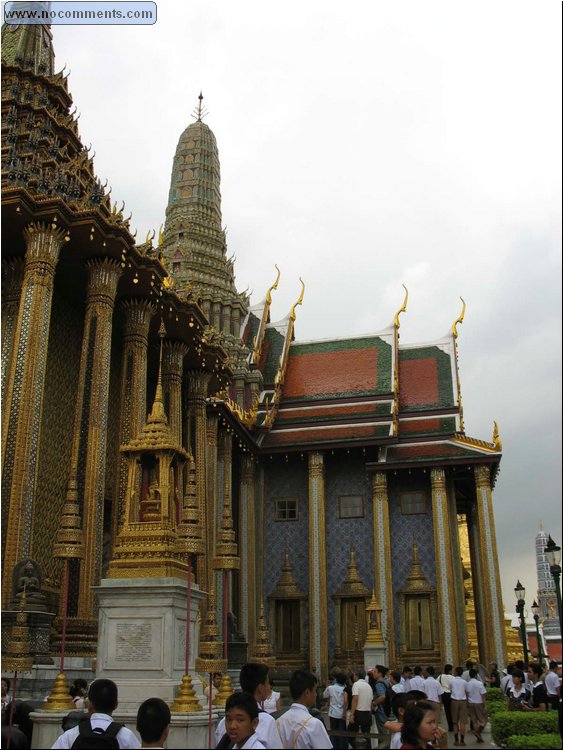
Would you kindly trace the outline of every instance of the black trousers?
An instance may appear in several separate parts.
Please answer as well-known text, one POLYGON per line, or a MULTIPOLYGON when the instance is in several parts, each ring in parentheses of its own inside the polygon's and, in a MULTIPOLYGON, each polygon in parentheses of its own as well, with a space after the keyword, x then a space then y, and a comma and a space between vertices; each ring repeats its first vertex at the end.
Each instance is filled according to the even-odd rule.
MULTIPOLYGON (((369 735, 371 728, 371 719, 372 721, 371 711, 358 711, 356 710, 354 715, 356 720, 348 725, 348 731, 353 732, 357 732, 359 731, 363 734, 369 735)), ((355 742, 354 738, 349 738, 351 747, 355 749, 355 742)))

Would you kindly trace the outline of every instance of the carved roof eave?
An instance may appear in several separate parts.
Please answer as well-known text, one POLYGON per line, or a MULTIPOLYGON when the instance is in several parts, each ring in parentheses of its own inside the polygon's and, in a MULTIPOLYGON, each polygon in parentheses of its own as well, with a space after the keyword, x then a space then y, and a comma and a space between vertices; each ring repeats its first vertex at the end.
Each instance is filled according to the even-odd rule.
POLYGON ((177 444, 168 436, 164 438, 161 442, 157 441, 152 443, 147 439, 143 432, 139 436, 127 444, 120 447, 120 452, 124 454, 136 454, 140 455, 148 452, 152 453, 161 452, 174 453, 179 455, 188 460, 188 454, 181 446, 177 444))
POLYGON ((2 61, 1 64, 3 73, 7 74, 12 72, 22 76, 28 77, 40 83, 45 86, 55 89, 65 100, 67 106, 72 105, 73 101, 72 97, 68 90, 68 74, 66 77, 62 75, 62 71, 51 76, 46 76, 42 74, 36 73, 28 68, 23 68, 16 64, 12 64, 2 61))
POLYGON ((242 422, 235 412, 231 410, 223 399, 219 397, 212 397, 207 399, 208 409, 212 408, 223 420, 233 428, 236 436, 246 447, 250 451, 254 454, 257 447, 255 441, 255 437, 248 427, 242 422))
MULTIPOLYGON (((27 220, 53 220, 53 216, 56 215, 61 224, 70 229, 82 226, 95 226, 95 230, 105 238, 119 238, 133 256, 144 257, 137 252, 134 239, 124 222, 114 223, 110 221, 99 208, 78 209, 71 206, 62 198, 55 196, 47 196, 30 193, 24 186, 3 186, 2 191, 2 206, 8 206, 22 204, 30 215, 27 220)), ((155 263, 161 268, 161 264, 155 259, 149 259, 155 263)), ((166 276, 166 271, 162 269, 162 275, 166 276)))
POLYGON ((343 598, 369 598, 371 595, 369 590, 365 587, 361 581, 357 582, 351 582, 345 581, 338 591, 331 597, 335 600, 343 598))

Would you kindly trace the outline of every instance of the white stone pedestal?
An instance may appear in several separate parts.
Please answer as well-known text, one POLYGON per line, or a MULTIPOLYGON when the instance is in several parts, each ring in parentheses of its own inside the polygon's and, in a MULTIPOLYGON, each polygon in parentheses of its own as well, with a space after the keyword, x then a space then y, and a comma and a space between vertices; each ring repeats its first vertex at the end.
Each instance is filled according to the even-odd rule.
POLYGON ((364 664, 366 671, 373 668, 376 664, 387 665, 387 648, 385 643, 382 640, 380 643, 370 644, 366 644, 364 647, 364 664))
MULTIPOLYGON (((127 579, 105 579, 94 589, 99 607, 99 625, 96 667, 96 678, 111 678, 119 688, 119 709, 136 711, 142 701, 150 697, 159 697, 170 703, 174 697, 185 671, 185 646, 187 582, 176 578, 131 578, 127 579)), ((190 623, 190 674, 194 674, 195 657, 199 650, 199 635, 196 621, 200 602, 205 596, 192 584, 190 623)), ((194 687, 197 692, 198 680, 194 680, 194 687)))

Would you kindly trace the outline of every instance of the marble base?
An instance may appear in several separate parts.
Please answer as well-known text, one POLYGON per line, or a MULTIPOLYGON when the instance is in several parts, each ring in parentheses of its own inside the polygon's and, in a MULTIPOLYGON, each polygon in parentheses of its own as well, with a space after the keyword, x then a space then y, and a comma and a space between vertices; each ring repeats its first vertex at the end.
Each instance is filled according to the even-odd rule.
POLYGON ((364 646, 364 666, 366 670, 371 669, 377 664, 382 665, 387 665, 387 645, 382 641, 380 644, 368 644, 364 646))
MULTIPOLYGON (((94 589, 99 608, 99 623, 96 676, 112 679, 118 685, 120 709, 136 710, 141 702, 149 697, 159 697, 168 702, 172 702, 185 670, 185 645, 187 582, 176 578, 132 578, 128 579, 105 579, 94 589)), ((204 597, 196 585, 192 585, 190 623, 190 674, 194 674, 195 659, 199 649, 199 634, 196 622, 200 602, 204 597)))
MULTIPOLYGON (((214 709, 211 716, 211 730, 212 744, 208 745, 209 721, 209 712, 201 712, 190 714, 183 714, 173 713, 171 722, 169 735, 166 744, 167 750, 183 749, 189 747, 197 750, 214 746, 214 737, 215 729, 222 713, 214 709)), ((67 712, 49 712, 37 711, 30 714, 34 724, 32 743, 32 750, 52 747, 57 738, 62 734, 61 722, 67 712)), ((123 711, 119 708, 112 714, 115 721, 125 724, 135 735, 139 736, 136 730, 136 710, 123 711)))

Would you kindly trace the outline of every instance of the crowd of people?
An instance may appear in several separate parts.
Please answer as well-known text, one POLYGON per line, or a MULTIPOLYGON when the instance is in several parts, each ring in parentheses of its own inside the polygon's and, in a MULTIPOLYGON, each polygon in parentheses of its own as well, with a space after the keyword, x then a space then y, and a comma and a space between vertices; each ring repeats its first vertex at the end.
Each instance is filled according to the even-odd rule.
MULTIPOLYGON (((315 674, 304 670, 296 670, 289 679, 290 707, 282 709, 280 692, 273 690, 268 665, 254 662, 244 664, 239 675, 239 687, 226 701, 225 714, 216 727, 214 745, 218 748, 272 749, 293 748, 332 748, 344 750, 361 746, 371 748, 371 737, 377 737, 377 746, 417 750, 447 747, 448 730, 454 734, 454 746, 465 746, 466 731, 473 733, 476 743, 484 743, 482 733, 488 721, 485 684, 499 688, 506 697, 508 710, 541 711, 558 708, 561 682, 557 662, 552 661, 545 672, 539 664, 531 663, 525 670, 523 662, 512 663, 501 673, 493 663, 487 676, 469 660, 464 667, 447 664, 437 677, 435 667, 405 666, 400 670, 391 670, 380 664, 366 671, 360 666, 350 674, 338 668, 332 669, 330 685, 319 686, 315 674), (323 701, 328 714, 330 736, 320 709, 323 701), (441 726, 442 710, 447 728, 441 726)), ((53 744, 53 748, 93 748, 102 736, 106 747, 133 748, 163 748, 169 732, 171 714, 168 705, 159 698, 149 698, 139 706, 135 726, 141 739, 124 725, 112 719, 118 704, 118 688, 112 680, 96 679, 88 686, 85 680, 78 679, 71 685, 70 692, 75 708, 62 721, 63 732, 53 744)), ((31 721, 28 736, 19 728, 10 726, 10 745, 13 749, 30 747, 31 721)), ((2 678, 2 721, 10 708, 9 680, 2 678)), ((205 695, 213 701, 220 687, 222 674, 214 673, 205 695)))

